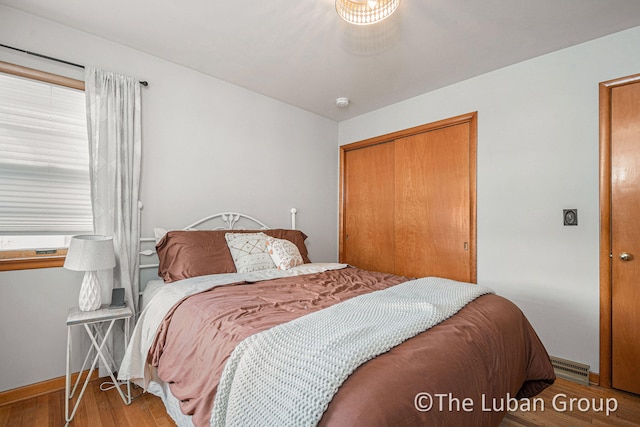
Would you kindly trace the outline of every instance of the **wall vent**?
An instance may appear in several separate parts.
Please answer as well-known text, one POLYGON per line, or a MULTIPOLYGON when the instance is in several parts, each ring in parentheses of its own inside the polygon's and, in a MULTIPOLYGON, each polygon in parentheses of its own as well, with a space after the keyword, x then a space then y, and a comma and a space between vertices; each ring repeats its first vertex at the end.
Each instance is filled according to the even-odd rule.
POLYGON ((589 385, 589 365, 587 365, 553 356, 550 357, 556 376, 561 378, 581 384, 589 385))

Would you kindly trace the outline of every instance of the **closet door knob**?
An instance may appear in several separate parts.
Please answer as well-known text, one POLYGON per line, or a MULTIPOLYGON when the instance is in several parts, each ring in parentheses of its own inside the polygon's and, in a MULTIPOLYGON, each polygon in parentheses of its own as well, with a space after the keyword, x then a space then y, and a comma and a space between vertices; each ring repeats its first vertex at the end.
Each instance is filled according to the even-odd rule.
POLYGON ((633 255, 625 252, 624 252, 620 254, 619 257, 622 261, 630 261, 633 259, 633 255))

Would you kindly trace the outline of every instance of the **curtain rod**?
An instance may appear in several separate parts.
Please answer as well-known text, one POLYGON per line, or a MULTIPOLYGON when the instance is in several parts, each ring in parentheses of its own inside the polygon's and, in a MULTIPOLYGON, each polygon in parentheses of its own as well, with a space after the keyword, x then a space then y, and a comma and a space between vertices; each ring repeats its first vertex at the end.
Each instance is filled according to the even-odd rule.
MULTIPOLYGON (((31 55, 50 60, 68 65, 84 69, 85 67, 84 65, 78 64, 64 60, 52 57, 37 53, 25 50, 10 46, 2 44, 0 46, 6 48, 14 50, 31 55)), ((145 87, 150 84, 146 81, 139 81, 140 84, 145 87)))

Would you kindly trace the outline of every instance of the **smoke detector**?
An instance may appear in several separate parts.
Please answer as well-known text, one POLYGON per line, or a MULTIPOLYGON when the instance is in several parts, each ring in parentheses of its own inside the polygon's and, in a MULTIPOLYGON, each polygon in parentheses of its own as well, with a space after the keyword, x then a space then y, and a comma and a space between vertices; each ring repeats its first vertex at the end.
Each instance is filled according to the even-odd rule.
POLYGON ((336 99, 336 106, 340 108, 346 108, 349 104, 350 102, 348 98, 346 97, 340 97, 336 99))

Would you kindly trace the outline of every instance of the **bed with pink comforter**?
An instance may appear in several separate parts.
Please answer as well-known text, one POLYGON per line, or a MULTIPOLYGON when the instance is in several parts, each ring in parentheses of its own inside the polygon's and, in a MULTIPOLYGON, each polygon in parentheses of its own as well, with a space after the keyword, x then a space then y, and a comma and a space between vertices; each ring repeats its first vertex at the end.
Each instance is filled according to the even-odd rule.
MULTIPOLYGON (((329 426, 407 426, 430 425, 457 426, 461 425, 496 426, 505 414, 498 408, 503 399, 532 397, 554 382, 555 376, 547 352, 522 312, 511 302, 497 295, 483 295, 471 302, 450 318, 404 342, 358 367, 341 386, 326 409, 319 424, 329 426)), ((180 299, 165 315, 145 356, 149 367, 155 369, 157 377, 168 384, 172 395, 180 401, 180 409, 197 426, 208 426, 219 381, 226 362, 236 346, 246 337, 360 295, 404 283, 408 278, 347 267, 308 274, 257 281, 241 281, 211 288, 180 299)))

